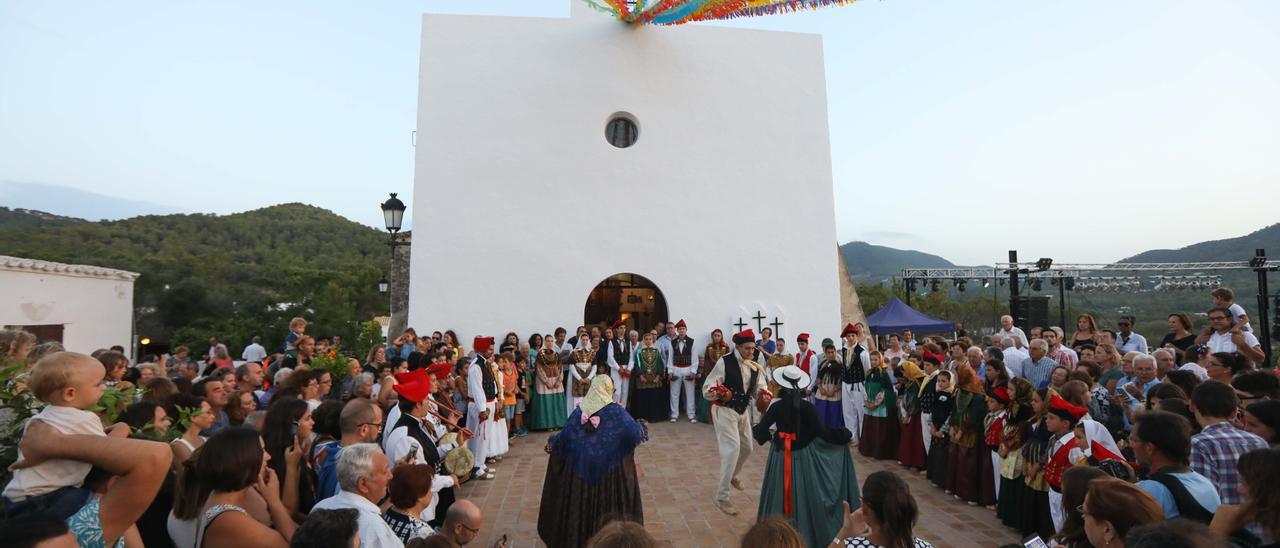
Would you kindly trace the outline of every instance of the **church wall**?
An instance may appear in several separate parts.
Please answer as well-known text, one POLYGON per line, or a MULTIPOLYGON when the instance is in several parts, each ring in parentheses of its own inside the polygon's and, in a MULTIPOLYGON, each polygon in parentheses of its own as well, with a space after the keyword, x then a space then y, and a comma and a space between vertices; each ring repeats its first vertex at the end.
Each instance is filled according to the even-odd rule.
POLYGON ((409 323, 420 331, 454 327, 468 345, 474 334, 528 333, 581 324, 585 301, 596 284, 614 273, 632 272, 651 279, 664 293, 672 319, 686 318, 694 337, 704 341, 712 328, 734 331, 733 321, 761 312, 786 322, 780 333, 789 338, 802 331, 835 337, 841 317, 831 174, 821 36, 691 25, 677 28, 633 28, 576 7, 571 19, 426 15, 423 25, 414 208, 416 243, 444 243, 448 251, 413 250, 409 323), (611 114, 622 111, 634 116, 640 126, 637 144, 623 150, 608 144, 603 133, 611 114))

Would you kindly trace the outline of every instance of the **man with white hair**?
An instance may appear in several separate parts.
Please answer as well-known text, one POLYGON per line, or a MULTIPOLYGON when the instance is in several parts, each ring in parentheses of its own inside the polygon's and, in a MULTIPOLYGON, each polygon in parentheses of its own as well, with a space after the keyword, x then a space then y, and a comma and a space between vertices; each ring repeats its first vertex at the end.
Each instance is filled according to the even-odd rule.
POLYGON ((1022 362, 1029 358, 1029 353, 1025 350, 1015 347, 1015 337, 1001 336, 995 336, 995 343, 1000 347, 1004 357, 1003 360, 1006 365, 1013 364, 1017 364, 1019 368, 1022 362))
POLYGON ((1149 354, 1139 353, 1133 359, 1134 378, 1122 388, 1129 398, 1129 406, 1135 409, 1146 400, 1147 393, 1152 386, 1160 383, 1157 374, 1156 358, 1149 354))
POLYGON ((1047 386, 1053 369, 1058 366, 1057 362, 1047 356, 1048 348, 1047 342, 1042 339, 1032 340, 1029 346, 1029 357, 1021 364, 1021 371, 1022 377, 1027 379, 1030 383, 1038 389, 1047 386))
POLYGON ((1000 318, 1001 328, 997 333, 998 336, 1013 337, 1015 340, 1015 345, 1020 348, 1029 346, 1027 337, 1024 331, 1020 328, 1014 325, 1014 321, 1011 315, 1005 315, 1000 318))
POLYGON ((387 486, 392 476, 389 460, 377 445, 372 443, 361 443, 344 448, 339 456, 336 468, 338 484, 341 490, 337 495, 322 500, 313 507, 318 510, 355 509, 358 513, 358 534, 361 546, 403 548, 403 543, 383 519, 378 504, 387 494, 387 486))
POLYGON ((1166 348, 1161 348, 1154 351, 1151 355, 1155 358, 1156 364, 1156 378, 1163 382, 1168 372, 1177 368, 1176 356, 1173 350, 1166 348))

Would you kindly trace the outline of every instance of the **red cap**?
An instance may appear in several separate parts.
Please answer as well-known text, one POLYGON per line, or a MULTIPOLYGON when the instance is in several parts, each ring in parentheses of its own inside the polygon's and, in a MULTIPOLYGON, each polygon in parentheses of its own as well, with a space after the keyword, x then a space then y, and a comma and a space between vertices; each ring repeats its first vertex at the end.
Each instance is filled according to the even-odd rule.
POLYGON ((437 380, 442 380, 448 376, 453 370, 453 364, 452 364, 446 362, 444 363, 433 364, 427 367, 428 374, 435 376, 437 380))
POLYGON ((420 368, 415 370, 403 373, 398 373, 394 375, 397 382, 402 384, 422 381, 427 380, 428 371, 424 368, 420 368))
POLYGON ((1088 413, 1088 409, 1083 407, 1077 406, 1067 401, 1055 393, 1050 397, 1049 406, 1049 411, 1057 415, 1065 420, 1069 418, 1073 421, 1079 421, 1082 417, 1088 413))
POLYGON ((995 399, 1003 404, 1007 404, 1010 400, 1008 390, 1005 386, 998 386, 990 391, 990 395, 995 399))
POLYGON ((422 380, 394 385, 392 388, 398 393, 401 398, 414 403, 419 403, 426 399, 430 392, 430 380, 422 380))
POLYGON ((675 325, 675 327, 680 328, 687 328, 687 326, 684 319, 680 319, 675 325))
POLYGON ((624 325, 624 321, 621 319, 617 320, 611 324, 611 328, 617 328, 624 325))
POLYGON ((860 333, 860 329, 852 323, 848 323, 843 329, 840 335, 842 337, 852 333, 853 334, 860 333))
POLYGON ((735 334, 732 338, 735 344, 743 344, 749 342, 754 342, 755 338, 754 330, 746 329, 735 334))
POLYGON ((922 357, 923 361, 928 362, 934 363, 936 365, 942 365, 945 360, 944 356, 942 354, 934 353, 927 350, 923 350, 922 357))
POLYGON ((810 335, 807 333, 801 333, 796 338, 798 342, 808 342, 810 335))
POLYGON ((490 337, 476 336, 473 341, 473 349, 478 353, 482 353, 492 349, 494 342, 494 338, 490 337))

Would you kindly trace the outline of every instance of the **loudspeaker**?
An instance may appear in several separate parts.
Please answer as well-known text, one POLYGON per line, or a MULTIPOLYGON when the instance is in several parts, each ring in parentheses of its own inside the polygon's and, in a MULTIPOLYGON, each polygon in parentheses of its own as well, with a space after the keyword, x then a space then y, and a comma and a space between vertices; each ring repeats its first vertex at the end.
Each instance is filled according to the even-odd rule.
POLYGON ((1050 325, 1048 320, 1049 304, 1049 295, 1037 295, 1029 296, 1019 295, 1012 300, 1014 324, 1028 331, 1032 327, 1046 327, 1050 325))

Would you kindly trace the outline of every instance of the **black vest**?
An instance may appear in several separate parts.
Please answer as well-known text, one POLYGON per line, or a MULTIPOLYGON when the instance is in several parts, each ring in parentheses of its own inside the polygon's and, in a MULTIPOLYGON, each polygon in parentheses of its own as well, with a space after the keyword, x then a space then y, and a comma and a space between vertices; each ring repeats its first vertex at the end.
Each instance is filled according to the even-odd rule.
POLYGON ((860 357, 860 355, 863 350, 861 345, 855 345, 852 349, 846 348, 841 348, 842 360, 845 364, 843 375, 842 382, 853 384, 860 384, 864 382, 865 378, 865 372, 860 357))
POLYGON ((741 414, 745 412, 754 394, 747 391, 746 386, 750 386, 754 390, 758 382, 759 370, 753 367, 749 385, 744 385, 738 360, 734 350, 722 357, 724 364, 724 378, 723 385, 731 391, 732 396, 729 401, 722 404, 741 414))
POLYGON ((682 339, 678 338, 671 341, 672 353, 672 363, 674 367, 687 367, 693 365, 693 352, 694 340, 688 337, 682 338, 685 343, 683 353, 679 348, 678 342, 682 339))
POLYGON ((407 428, 408 435, 416 441, 421 446, 424 457, 428 464, 439 471, 440 457, 438 448, 435 442, 425 431, 420 420, 405 412, 391 430, 403 426, 407 428))
MULTIPOLYGON (((477 356, 477 362, 480 366, 482 377, 482 385, 483 391, 487 400, 491 400, 497 398, 498 389, 496 379, 485 358, 477 356)), ((483 407, 484 402, 476 402, 483 407)))

